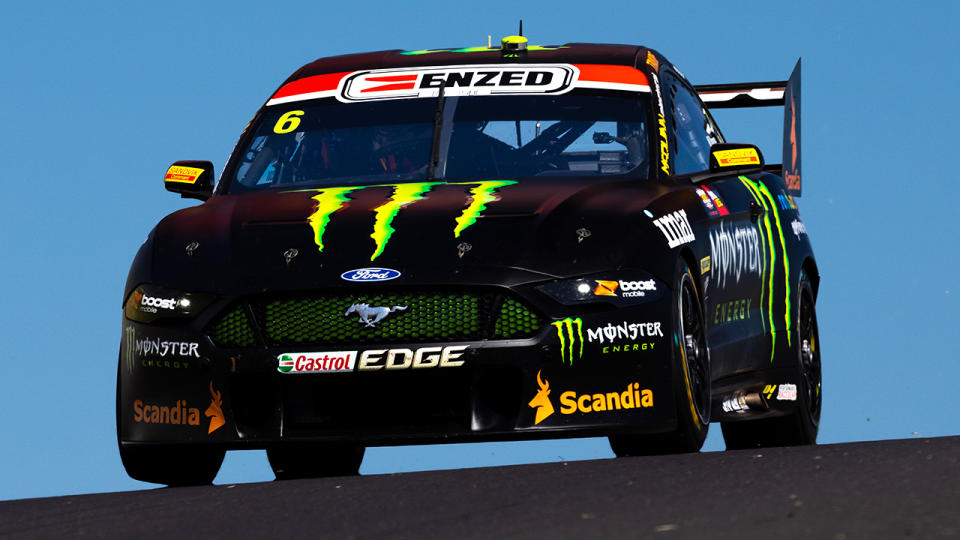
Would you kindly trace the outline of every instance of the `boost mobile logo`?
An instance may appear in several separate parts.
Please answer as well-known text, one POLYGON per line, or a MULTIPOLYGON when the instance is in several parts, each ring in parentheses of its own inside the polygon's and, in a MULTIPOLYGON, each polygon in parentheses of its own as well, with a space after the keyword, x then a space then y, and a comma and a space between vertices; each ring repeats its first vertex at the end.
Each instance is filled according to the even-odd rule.
POLYGON ((582 318, 577 318, 573 319, 569 318, 550 323, 556 327, 560 343, 560 350, 562 363, 567 363, 567 360, 572 366, 574 356, 576 340, 579 340, 579 349, 577 354, 577 358, 582 358, 583 349, 582 318), (576 327, 576 335, 574 332, 574 327, 576 327))
POLYGON ((516 183, 516 181, 499 181, 467 182, 460 183, 426 182, 364 186, 336 187, 304 191, 316 191, 316 195, 312 197, 317 203, 312 214, 308 217, 307 221, 313 232, 314 240, 320 252, 324 250, 323 235, 333 214, 346 207, 350 200, 348 196, 351 192, 376 187, 392 187, 393 192, 388 201, 375 208, 375 220, 373 232, 370 236, 376 243, 376 248, 370 258, 371 262, 382 254, 394 231, 392 224, 394 219, 403 208, 425 198, 427 193, 436 185, 476 186, 470 189, 467 203, 460 215, 456 218, 453 233, 454 238, 458 238, 463 231, 475 223, 485 209, 487 204, 499 200, 496 190, 516 183))

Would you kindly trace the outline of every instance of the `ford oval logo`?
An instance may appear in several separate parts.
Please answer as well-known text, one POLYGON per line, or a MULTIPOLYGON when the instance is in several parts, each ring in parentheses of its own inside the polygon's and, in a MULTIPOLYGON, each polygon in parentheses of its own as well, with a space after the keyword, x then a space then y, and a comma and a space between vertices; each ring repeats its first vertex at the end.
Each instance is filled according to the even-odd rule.
POLYGON ((362 268, 348 271, 340 275, 342 279, 353 282, 375 282, 391 280, 401 276, 401 272, 387 268, 362 268))

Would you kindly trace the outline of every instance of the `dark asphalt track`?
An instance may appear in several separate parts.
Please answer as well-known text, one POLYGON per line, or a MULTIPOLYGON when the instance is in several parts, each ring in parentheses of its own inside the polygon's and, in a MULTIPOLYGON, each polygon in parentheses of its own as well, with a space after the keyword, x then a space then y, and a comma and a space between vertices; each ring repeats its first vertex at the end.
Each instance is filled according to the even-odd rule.
POLYGON ((194 538, 439 537, 572 538, 576 537, 681 538, 816 538, 931 537, 960 536, 960 437, 946 437, 642 458, 617 459, 370 476, 141 491, 0 502, 0 537, 21 538, 133 537, 194 538))

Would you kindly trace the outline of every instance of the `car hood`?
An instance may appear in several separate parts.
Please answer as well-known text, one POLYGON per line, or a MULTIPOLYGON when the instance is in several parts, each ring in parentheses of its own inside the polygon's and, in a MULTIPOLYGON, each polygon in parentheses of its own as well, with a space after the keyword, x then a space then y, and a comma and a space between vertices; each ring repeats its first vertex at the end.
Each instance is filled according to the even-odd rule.
POLYGON ((496 283, 507 285, 591 273, 620 265, 625 255, 653 228, 641 211, 669 188, 655 181, 566 178, 536 178, 521 180, 418 182, 362 186, 347 186, 215 196, 201 205, 176 212, 163 220, 156 230, 153 271, 157 281, 216 290, 258 290, 342 285, 341 273, 360 268, 391 268, 402 273, 401 281, 439 283, 496 283))

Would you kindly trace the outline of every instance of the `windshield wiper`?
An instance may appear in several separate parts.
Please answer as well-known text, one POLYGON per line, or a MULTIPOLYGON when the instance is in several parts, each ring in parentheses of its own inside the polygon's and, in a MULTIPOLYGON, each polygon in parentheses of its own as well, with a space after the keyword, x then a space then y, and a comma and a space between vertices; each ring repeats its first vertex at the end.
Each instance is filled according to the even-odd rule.
POLYGON ((436 170, 439 163, 440 145, 441 134, 443 125, 443 118, 445 103, 445 85, 440 85, 437 106, 434 119, 434 126, 430 161, 427 173, 427 180, 431 180, 435 178, 436 170))

